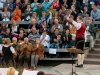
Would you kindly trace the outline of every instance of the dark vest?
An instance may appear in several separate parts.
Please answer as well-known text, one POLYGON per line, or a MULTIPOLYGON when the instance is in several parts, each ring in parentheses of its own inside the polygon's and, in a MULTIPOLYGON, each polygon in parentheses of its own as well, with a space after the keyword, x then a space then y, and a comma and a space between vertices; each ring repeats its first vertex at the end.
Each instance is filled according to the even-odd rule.
POLYGON ((10 49, 11 46, 5 47, 3 46, 2 50, 5 57, 6 56, 12 56, 13 55, 10 49))
POLYGON ((76 38, 84 38, 84 35, 86 28, 85 26, 82 22, 81 27, 78 31, 77 29, 76 35, 76 38))

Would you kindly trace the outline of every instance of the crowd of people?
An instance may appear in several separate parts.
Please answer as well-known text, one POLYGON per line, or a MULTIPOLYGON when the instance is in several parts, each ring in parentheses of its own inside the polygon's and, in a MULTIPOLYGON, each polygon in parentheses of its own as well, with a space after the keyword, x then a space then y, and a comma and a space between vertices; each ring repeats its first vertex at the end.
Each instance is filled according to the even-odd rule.
MULTIPOLYGON (((100 21, 100 10, 96 7, 100 5, 100 0, 84 0, 81 2, 82 0, 60 0, 62 1, 54 0, 41 0, 40 3, 36 0, 30 1, 32 0, 16 0, 12 1, 8 0, 0 0, 0 19, 2 22, 2 24, 0 26, 0 47, 1 59, 3 55, 3 61, 4 59, 7 65, 10 59, 14 64, 15 66, 17 61, 22 67, 24 62, 25 59, 29 67, 36 69, 38 61, 38 60, 42 60, 44 57, 44 55, 47 56, 47 53, 44 53, 44 48, 76 48, 76 40, 77 34, 76 36, 77 30, 79 30, 81 26, 75 22, 71 22, 73 21, 82 22, 86 28, 84 35, 85 41, 86 43, 89 39, 90 43, 90 47, 92 51, 94 46, 95 30, 95 25, 91 23, 93 22, 91 21, 100 21), (16 23, 20 21, 27 21, 29 22, 28 29, 26 32, 24 28, 20 28, 16 23), (10 26, 2 21, 11 21, 12 23, 10 26), (23 16, 24 14, 24 18, 23 16)), ((56 57, 60 57, 59 52, 58 54, 57 52, 56 57)), ((100 25, 98 25, 98 28, 100 28, 100 25)), ((52 55, 49 56, 52 57, 52 55)))

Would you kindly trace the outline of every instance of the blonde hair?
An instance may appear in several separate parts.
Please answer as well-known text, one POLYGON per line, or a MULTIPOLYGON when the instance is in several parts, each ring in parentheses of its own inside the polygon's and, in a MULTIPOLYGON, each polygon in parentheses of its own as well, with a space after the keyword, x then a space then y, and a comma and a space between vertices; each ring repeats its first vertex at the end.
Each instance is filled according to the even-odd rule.
POLYGON ((11 40, 8 38, 6 38, 5 43, 6 44, 10 44, 11 40))
POLYGON ((16 71, 13 67, 9 67, 7 71, 7 74, 5 75, 15 75, 15 71, 16 71))
POLYGON ((6 38, 2 38, 2 43, 5 44, 6 38))
POLYGON ((82 21, 83 21, 83 18, 80 16, 77 17, 77 18, 82 21))

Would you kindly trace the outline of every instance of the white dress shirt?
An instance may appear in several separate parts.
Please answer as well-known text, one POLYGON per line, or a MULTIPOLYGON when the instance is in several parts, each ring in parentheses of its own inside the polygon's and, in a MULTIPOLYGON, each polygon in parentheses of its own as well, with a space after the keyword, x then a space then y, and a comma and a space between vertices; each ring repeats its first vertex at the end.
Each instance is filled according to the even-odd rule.
POLYGON ((50 36, 48 35, 46 35, 44 39, 42 41, 43 36, 44 35, 41 35, 40 40, 42 40, 41 44, 42 43, 45 47, 46 45, 49 49, 50 43, 51 42, 46 42, 45 40, 51 41, 50 40, 50 36))

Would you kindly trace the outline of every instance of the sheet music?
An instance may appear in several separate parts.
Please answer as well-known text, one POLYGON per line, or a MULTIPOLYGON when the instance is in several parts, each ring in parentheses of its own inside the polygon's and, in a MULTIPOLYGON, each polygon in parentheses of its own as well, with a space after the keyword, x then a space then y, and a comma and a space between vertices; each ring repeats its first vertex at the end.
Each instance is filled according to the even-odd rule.
POLYGON ((2 75, 6 75, 7 71, 8 68, 0 68, 0 74, 2 75))
POLYGON ((49 49, 49 54, 56 54, 57 49, 49 49))
POLYGON ((28 75, 26 74, 31 75, 38 75, 36 74, 40 71, 36 71, 32 70, 34 71, 29 70, 25 70, 24 68, 22 75, 28 75))
MULTIPOLYGON (((7 69, 9 68, 0 68, 0 74, 2 75, 6 75, 7 73, 7 69)), ((17 71, 15 71, 15 75, 18 75, 19 72, 17 71)))

